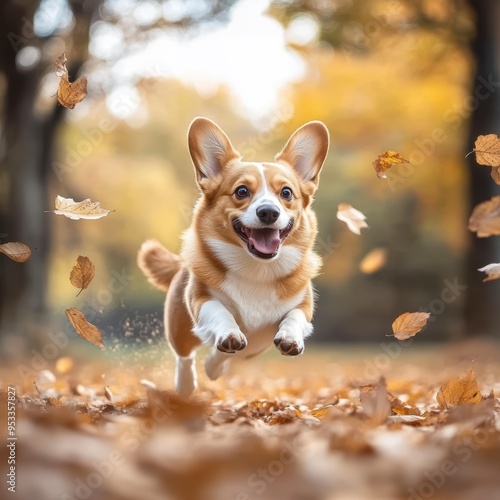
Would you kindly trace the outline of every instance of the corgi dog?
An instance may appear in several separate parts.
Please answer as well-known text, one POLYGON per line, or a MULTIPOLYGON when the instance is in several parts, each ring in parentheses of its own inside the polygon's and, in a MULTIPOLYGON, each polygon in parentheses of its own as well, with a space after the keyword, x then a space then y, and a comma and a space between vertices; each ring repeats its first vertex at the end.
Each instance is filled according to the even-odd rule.
POLYGON ((196 180, 201 194, 195 206, 191 225, 184 236, 180 256, 173 254, 154 240, 144 242, 138 254, 138 265, 152 284, 167 292, 165 306, 165 328, 168 341, 176 357, 175 388, 181 396, 188 396, 198 387, 194 352, 203 343, 212 349, 204 364, 209 379, 216 380, 225 370, 229 361, 238 358, 252 358, 273 344, 285 356, 298 356, 304 351, 304 339, 311 335, 314 298, 311 281, 318 273, 322 261, 313 249, 317 232, 317 221, 311 206, 313 196, 318 186, 319 176, 329 148, 329 132, 322 122, 312 121, 296 130, 273 162, 245 162, 234 148, 225 132, 211 120, 199 117, 191 123, 188 133, 188 147, 194 167, 196 180))

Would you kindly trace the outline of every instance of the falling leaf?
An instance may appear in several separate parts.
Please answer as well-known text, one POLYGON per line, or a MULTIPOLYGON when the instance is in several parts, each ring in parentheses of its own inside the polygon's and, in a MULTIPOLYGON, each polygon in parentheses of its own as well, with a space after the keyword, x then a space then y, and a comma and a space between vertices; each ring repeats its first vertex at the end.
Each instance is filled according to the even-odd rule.
POLYGON ((66 66, 67 59, 65 51, 61 56, 57 58, 55 64, 55 68, 54 68, 56 76, 61 77, 65 74, 69 73, 68 72, 66 66))
POLYGON ((65 51, 55 62, 55 73, 60 79, 57 94, 58 102, 63 106, 70 109, 73 109, 77 103, 81 102, 87 95, 87 77, 83 76, 79 78, 73 83, 69 82, 68 70, 67 70, 66 65, 67 59, 65 51))
POLYGON ((399 340, 405 340, 417 334, 426 326, 428 318, 430 317, 430 313, 422 312, 411 313, 407 312, 398 317, 392 324, 392 329, 395 337, 399 340))
POLYGON ((365 414, 369 417, 371 422, 375 425, 378 425, 385 422, 391 413, 391 404, 388 398, 388 394, 385 379, 381 378, 375 386, 371 385, 360 387, 360 395, 361 405, 365 414))
POLYGON ((99 202, 93 202, 89 199, 86 199, 80 202, 75 202, 72 198, 67 198, 57 195, 55 199, 55 210, 50 212, 59 215, 63 215, 73 220, 85 219, 90 220, 99 219, 108 215, 112 210, 101 208, 99 202))
POLYGON ((400 154, 394 151, 389 150, 384 153, 379 155, 376 160, 373 161, 372 164, 379 178, 385 178, 387 177, 385 172, 390 169, 393 165, 400 164, 408 163, 410 162, 400 154))
POLYGON ((29 247, 23 243, 17 242, 8 242, 0 245, 0 253, 4 254, 12 260, 19 263, 22 263, 28 260, 31 255, 31 251, 29 247))
POLYGON ((500 167, 495 167, 497 168, 492 168, 491 172, 491 176, 495 183, 499 185, 500 185, 500 167))
POLYGON ((478 164, 494 167, 500 166, 500 138, 495 134, 490 134, 486 135, 481 135, 477 137, 474 146, 474 151, 476 156, 476 160, 478 164))
POLYGON ((487 277, 482 281, 485 282, 491 281, 495 280, 500 279, 500 263, 494 263, 487 265, 477 270, 487 273, 487 277))
POLYGON ((84 339, 88 341, 101 348, 105 347, 102 341, 102 332, 94 325, 88 322, 85 317, 84 314, 75 308, 71 308, 66 310, 66 315, 68 319, 78 334, 84 339))
POLYGON ((341 203, 338 205, 337 218, 347 224, 349 230, 355 234, 360 235, 362 228, 369 228, 365 221, 366 217, 363 213, 358 210, 354 208, 349 204, 345 203, 341 203))
POLYGON ((72 109, 87 96, 87 77, 83 76, 79 78, 73 83, 69 82, 67 74, 60 78, 57 94, 58 102, 63 106, 69 109, 72 109))
POLYGON ((78 256, 77 260, 77 264, 72 268, 70 275, 70 280, 71 284, 80 290, 77 296, 85 289, 89 286, 95 275, 95 267, 88 257, 84 256, 78 256))
POLYGON ((494 196, 489 200, 479 204, 475 207, 469 220, 469 224, 468 228, 473 232, 476 232, 478 237, 487 237, 496 235, 500 235, 500 196, 494 196))
POLYGON ((113 395, 109 387, 110 386, 105 386, 104 390, 104 394, 105 396, 108 401, 113 402, 113 395))
POLYGON ((446 383, 440 388, 436 398, 438 403, 442 406, 446 408, 453 406, 465 404, 472 404, 479 403, 482 399, 482 397, 474 372, 470 369, 467 374, 462 378, 458 377, 451 380, 446 383))
POLYGON ((364 256, 359 265, 359 268, 363 274, 373 274, 375 273, 385 266, 387 259, 387 250, 384 248, 376 248, 371 251, 364 256))

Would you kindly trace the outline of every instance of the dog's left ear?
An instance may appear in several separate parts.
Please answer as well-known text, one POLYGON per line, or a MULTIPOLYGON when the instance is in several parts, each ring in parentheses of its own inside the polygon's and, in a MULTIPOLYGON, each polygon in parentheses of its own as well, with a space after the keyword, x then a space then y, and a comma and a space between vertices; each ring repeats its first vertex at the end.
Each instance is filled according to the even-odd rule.
POLYGON ((188 141, 189 151, 195 168, 196 178, 198 184, 203 191, 206 188, 208 180, 219 175, 223 169, 230 161, 241 157, 239 153, 234 149, 229 139, 222 129, 212 121, 206 118, 199 117, 194 119, 189 128, 188 135, 188 141))
POLYGON ((322 122, 318 121, 312 121, 307 123, 295 131, 288 141, 283 149, 274 159, 278 162, 284 162, 293 168, 303 180, 307 188, 308 194, 313 194, 317 188, 319 180, 319 175, 327 154, 329 146, 329 135, 328 130, 322 122))

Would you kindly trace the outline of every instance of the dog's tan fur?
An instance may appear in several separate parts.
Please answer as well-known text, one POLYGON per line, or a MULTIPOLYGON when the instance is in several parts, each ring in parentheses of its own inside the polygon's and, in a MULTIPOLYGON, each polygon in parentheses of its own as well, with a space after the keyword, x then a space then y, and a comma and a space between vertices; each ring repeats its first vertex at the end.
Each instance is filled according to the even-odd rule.
MULTIPOLYGON (((321 122, 310 122, 295 132, 273 163, 244 162, 222 130, 210 120, 198 117, 190 126, 188 137, 189 147, 201 196, 195 206, 192 224, 185 236, 180 258, 153 240, 146 241, 139 250, 138 263, 150 282, 163 290, 169 287, 165 308, 166 335, 179 361, 175 388, 186 396, 196 387, 196 376, 193 365, 194 351, 203 340, 214 345, 213 355, 207 362, 207 372, 212 379, 219 376, 225 361, 237 355, 251 357, 265 349, 283 329, 280 347, 296 340, 298 354, 301 346, 293 330, 303 324, 299 310, 310 323, 314 306, 311 280, 318 272, 321 262, 313 250, 317 229, 316 217, 311 208, 312 197, 318 185, 320 171, 327 153, 329 142, 327 129, 321 122), (293 226, 287 237, 282 241, 276 256, 266 261, 250 254, 244 242, 233 228, 233 221, 249 213, 258 193, 263 193, 280 203, 283 216, 293 220, 293 226), (278 312, 290 302, 290 310, 274 316, 270 310, 268 319, 265 305, 258 304, 259 296, 269 297, 269 307, 278 312), (235 190, 244 184, 252 195, 243 200, 235 196, 235 190), (286 185, 295 194, 291 200, 282 199, 279 194, 286 185), (235 351, 217 352, 225 340, 229 346, 236 345, 235 351), (228 327, 228 333, 218 332, 228 327), (257 311, 254 315, 247 307, 257 311)), ((304 330, 301 338, 310 334, 304 330)))

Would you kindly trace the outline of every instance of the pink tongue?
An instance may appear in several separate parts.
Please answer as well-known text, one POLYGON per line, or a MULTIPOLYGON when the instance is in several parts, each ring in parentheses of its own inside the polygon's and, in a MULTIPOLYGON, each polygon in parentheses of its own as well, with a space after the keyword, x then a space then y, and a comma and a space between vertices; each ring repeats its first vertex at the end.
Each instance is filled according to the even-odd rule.
POLYGON ((269 229, 266 228, 262 229, 251 229, 251 233, 249 237, 249 241, 254 247, 258 251, 264 254, 272 254, 276 252, 281 242, 279 235, 279 229, 269 229))

